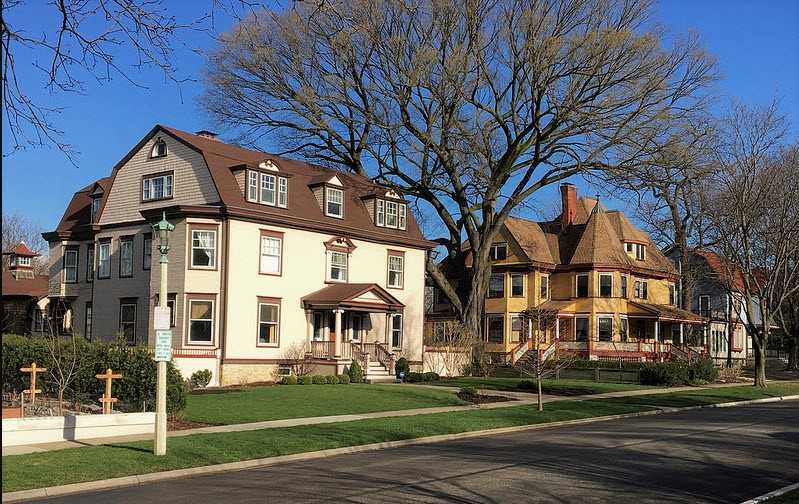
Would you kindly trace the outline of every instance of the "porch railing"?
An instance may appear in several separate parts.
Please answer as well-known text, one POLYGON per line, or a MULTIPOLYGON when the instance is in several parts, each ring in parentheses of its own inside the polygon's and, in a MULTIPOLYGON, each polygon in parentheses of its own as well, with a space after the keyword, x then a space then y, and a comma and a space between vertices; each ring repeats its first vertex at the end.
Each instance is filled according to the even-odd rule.
POLYGON ((315 359, 322 359, 333 358, 335 351, 335 341, 310 341, 310 350, 311 356, 315 359))

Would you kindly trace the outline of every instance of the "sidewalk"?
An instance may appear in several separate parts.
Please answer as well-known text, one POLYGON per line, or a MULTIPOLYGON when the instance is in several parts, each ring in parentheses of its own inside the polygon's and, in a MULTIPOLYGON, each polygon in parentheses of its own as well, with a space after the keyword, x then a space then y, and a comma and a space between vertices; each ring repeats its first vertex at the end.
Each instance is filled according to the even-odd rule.
MULTIPOLYGON (((533 393, 479 389, 480 394, 509 397, 516 400, 511 401, 472 405, 423 408, 369 413, 297 418, 237 424, 204 427, 167 432, 168 437, 173 437, 212 433, 235 432, 351 421, 379 418, 398 417, 479 409, 492 409, 537 404, 537 395, 533 393)), ((68 441, 31 445, 2 447, 2 456, 44 452, 72 448, 147 440, 154 438, 152 434, 96 438, 78 441, 68 441)), ((544 395, 543 401, 547 403, 555 401, 568 400, 579 401, 583 400, 667 393, 694 390, 739 386, 744 384, 720 384, 697 387, 680 387, 646 390, 625 391, 575 396, 564 396, 544 395)), ((444 390, 456 394, 459 388, 424 384, 405 384, 397 386, 412 386, 444 390)))

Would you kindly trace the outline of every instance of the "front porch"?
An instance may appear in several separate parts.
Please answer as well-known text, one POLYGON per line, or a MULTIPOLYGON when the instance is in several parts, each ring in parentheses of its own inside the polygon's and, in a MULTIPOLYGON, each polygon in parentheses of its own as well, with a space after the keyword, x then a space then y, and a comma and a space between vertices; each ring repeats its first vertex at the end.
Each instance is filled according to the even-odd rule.
POLYGON ((322 365, 334 365, 336 374, 342 373, 353 361, 357 361, 364 371, 365 378, 370 381, 393 380, 397 351, 401 351, 403 326, 402 312, 404 305, 385 290, 375 284, 334 284, 303 298, 307 324, 306 356, 322 365))

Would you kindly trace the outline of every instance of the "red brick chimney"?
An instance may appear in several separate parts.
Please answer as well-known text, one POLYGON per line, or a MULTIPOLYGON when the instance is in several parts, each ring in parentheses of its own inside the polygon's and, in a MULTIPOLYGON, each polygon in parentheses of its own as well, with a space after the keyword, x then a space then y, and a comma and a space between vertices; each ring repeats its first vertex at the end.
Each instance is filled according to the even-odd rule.
POLYGON ((564 229, 574 223, 576 217, 577 207, 577 199, 576 188, 573 184, 565 183, 560 185, 562 200, 562 205, 561 224, 564 229))

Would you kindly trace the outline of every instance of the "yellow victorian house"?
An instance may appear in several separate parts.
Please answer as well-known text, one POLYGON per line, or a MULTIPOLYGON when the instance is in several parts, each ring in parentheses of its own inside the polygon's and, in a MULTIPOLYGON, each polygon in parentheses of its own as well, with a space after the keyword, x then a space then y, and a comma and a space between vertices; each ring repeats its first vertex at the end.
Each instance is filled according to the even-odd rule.
MULTIPOLYGON (((565 183, 561 186, 562 210, 560 217, 550 222, 538 222, 510 217, 492 245, 491 256, 493 264, 484 317, 488 348, 507 362, 514 362, 534 347, 533 340, 539 339, 539 347, 558 342, 559 347, 591 359, 660 360, 690 351, 682 342, 687 341, 686 331, 705 322, 701 317, 676 307, 679 275, 672 262, 663 255, 648 235, 632 224, 622 212, 606 210, 596 199, 577 197, 575 186, 565 183), (525 323, 524 313, 548 314, 549 321, 525 323)), ((427 333, 432 337, 440 331, 447 318, 446 304, 439 302, 444 296, 437 296, 427 321, 427 333)))

